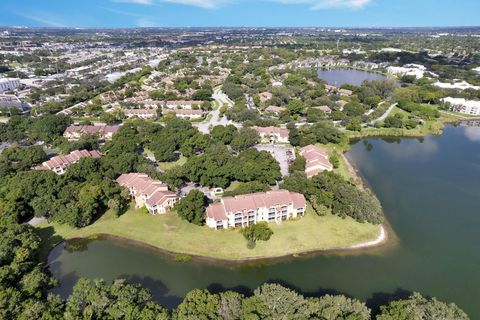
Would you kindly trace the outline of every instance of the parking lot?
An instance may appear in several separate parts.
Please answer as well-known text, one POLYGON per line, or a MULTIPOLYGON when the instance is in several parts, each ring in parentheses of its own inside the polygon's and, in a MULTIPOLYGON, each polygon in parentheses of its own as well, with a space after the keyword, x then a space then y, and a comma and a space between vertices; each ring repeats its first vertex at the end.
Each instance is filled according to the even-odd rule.
POLYGON ((295 157, 295 154, 293 149, 294 148, 279 144, 259 144, 261 145, 256 145, 255 148, 260 151, 265 151, 270 152, 275 159, 279 162, 282 176, 284 176, 288 175, 288 159, 287 154, 286 154, 288 150, 291 150, 293 154, 293 157, 295 157))

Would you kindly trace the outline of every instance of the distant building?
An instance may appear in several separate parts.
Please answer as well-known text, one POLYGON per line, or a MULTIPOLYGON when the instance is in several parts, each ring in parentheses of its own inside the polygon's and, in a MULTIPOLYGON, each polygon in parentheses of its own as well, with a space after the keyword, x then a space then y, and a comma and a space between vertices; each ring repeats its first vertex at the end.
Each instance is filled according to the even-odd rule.
POLYGON ((267 112, 273 113, 277 115, 278 115, 282 113, 287 111, 287 108, 284 107, 274 106, 273 105, 268 107, 264 110, 267 112))
POLYGON ((312 145, 308 145, 300 149, 299 154, 306 159, 306 166, 305 172, 308 178, 310 178, 326 170, 331 171, 333 170, 333 166, 330 162, 327 153, 322 149, 316 146, 312 145))
POLYGON ((202 103, 202 101, 165 101, 164 103, 164 107, 170 109, 192 109, 193 105, 195 105, 200 106, 202 103))
POLYGON ((480 115, 480 101, 471 100, 467 100, 463 98, 456 98, 449 97, 441 99, 442 102, 449 105, 451 111, 473 115, 480 115))
POLYGON ((71 69, 70 69, 65 72, 66 76, 70 77, 74 77, 82 75, 90 72, 93 70, 93 66, 83 66, 71 69))
POLYGON ((13 109, 11 108, 17 109, 20 111, 24 111, 24 105, 18 97, 14 95, 6 95, 0 94, 0 109, 13 109))
POLYGON ((262 140, 262 142, 267 143, 274 143, 278 142, 283 143, 289 143, 289 130, 287 129, 276 127, 271 126, 269 127, 261 127, 255 126, 251 128, 256 131, 260 136, 262 140))
POLYGON ((122 110, 127 118, 134 118, 134 117, 142 119, 153 119, 157 118, 157 111, 154 109, 122 109, 122 110))
POLYGON ((272 99, 273 95, 272 93, 268 92, 263 92, 259 94, 259 98, 261 103, 263 103, 267 101, 272 99))
POLYGON ((0 81, 0 93, 7 91, 15 90, 20 84, 20 80, 17 78, 1 78, 0 81))
POLYGON ((173 192, 169 191, 167 185, 160 181, 152 179, 148 175, 140 173, 129 173, 127 174, 123 174, 116 180, 119 185, 128 189, 130 196, 135 199, 136 207, 139 208, 145 206, 150 213, 155 214, 164 214, 174 206, 178 199, 177 195, 173 192))
POLYGON ((90 151, 86 150, 76 150, 65 156, 57 156, 53 157, 47 161, 43 162, 42 167, 46 169, 54 171, 56 174, 60 175, 65 173, 68 166, 79 161, 83 158, 91 157, 96 158, 100 158, 102 154, 98 151, 94 150, 90 151))
POLYGON ((202 118, 204 114, 203 110, 199 110, 179 109, 163 109, 162 111, 165 113, 174 113, 177 117, 187 119, 198 119, 202 118))
POLYGON ((118 125, 70 125, 65 131, 63 136, 70 140, 79 140, 82 136, 95 134, 98 135, 100 140, 111 140, 114 134, 119 130, 120 126, 118 125))
POLYGON ((212 204, 207 207, 206 212, 206 223, 210 228, 219 229, 223 229, 239 227, 243 227, 260 222, 275 222, 277 223, 304 215, 306 208, 306 202, 305 198, 302 194, 290 192, 286 190, 273 191, 249 194, 232 197, 228 197, 222 198, 220 203, 212 204))
POLYGON ((331 114, 332 112, 331 108, 328 106, 324 105, 322 106, 318 106, 313 108, 321 111, 322 111, 326 114, 331 114))

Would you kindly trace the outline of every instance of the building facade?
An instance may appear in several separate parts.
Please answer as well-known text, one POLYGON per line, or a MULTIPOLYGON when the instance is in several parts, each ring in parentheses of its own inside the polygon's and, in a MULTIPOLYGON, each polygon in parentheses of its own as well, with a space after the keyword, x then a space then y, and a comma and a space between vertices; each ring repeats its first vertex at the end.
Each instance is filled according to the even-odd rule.
POLYGON ((326 170, 331 171, 333 170, 333 166, 329 160, 328 154, 324 150, 319 147, 313 145, 309 145, 300 149, 299 154, 306 159, 305 172, 308 178, 310 178, 326 170))
POLYGON ((302 194, 290 192, 286 190, 279 190, 275 191, 263 192, 222 198, 220 203, 212 204, 207 207, 206 212, 206 223, 208 227, 216 229, 222 229, 244 227, 261 222, 274 222, 278 224, 289 219, 296 218, 304 215, 306 208, 306 200, 302 194))
POLYGON ((95 158, 99 158, 103 155, 98 151, 94 150, 90 151, 86 150, 76 150, 65 156, 56 156, 42 163, 42 169, 52 170, 54 172, 59 175, 61 175, 65 173, 68 166, 74 163, 78 162, 83 158, 91 157, 95 158))
POLYGON ((70 125, 65 131, 63 136, 70 140, 76 140, 80 139, 83 135, 90 135, 97 134, 100 140, 110 140, 113 138, 113 134, 119 130, 120 126, 118 125, 70 125))
POLYGON ((140 173, 130 173, 126 174, 123 174, 116 180, 119 185, 126 188, 129 192, 129 195, 135 200, 136 208, 146 207, 151 214, 165 214, 174 206, 178 199, 177 195, 173 192, 169 191, 168 186, 162 182, 151 178, 148 175, 140 173))
POLYGON ((7 91, 15 90, 20 84, 20 80, 16 78, 4 78, 0 79, 0 93, 7 91))
POLYGON ((255 126, 251 128, 256 131, 260 136, 262 140, 263 143, 289 143, 289 130, 287 129, 276 127, 271 126, 269 127, 261 127, 255 126))

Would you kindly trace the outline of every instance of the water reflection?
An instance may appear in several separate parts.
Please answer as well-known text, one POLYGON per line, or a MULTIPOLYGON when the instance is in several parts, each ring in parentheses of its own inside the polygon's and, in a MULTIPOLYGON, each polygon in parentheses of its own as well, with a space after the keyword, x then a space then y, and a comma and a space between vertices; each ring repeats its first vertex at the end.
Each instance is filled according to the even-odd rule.
POLYGON ((425 161, 429 160, 438 153, 439 145, 436 137, 429 136, 422 139, 403 139, 399 141, 394 141, 398 144, 402 144, 401 148, 395 145, 387 144, 380 144, 378 146, 391 155, 392 155, 395 160, 402 161, 407 160, 414 159, 418 161, 425 161))
POLYGON ((464 134, 466 138, 473 142, 480 142, 480 127, 464 127, 464 134))

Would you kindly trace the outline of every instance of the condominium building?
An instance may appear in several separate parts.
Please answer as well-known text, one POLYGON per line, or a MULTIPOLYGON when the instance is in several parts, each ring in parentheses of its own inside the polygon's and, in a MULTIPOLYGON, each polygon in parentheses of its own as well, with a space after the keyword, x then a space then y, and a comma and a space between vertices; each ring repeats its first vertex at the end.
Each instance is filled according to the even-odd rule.
POLYGON ((256 131, 260 136, 262 140, 262 142, 267 143, 274 143, 278 142, 283 143, 289 143, 289 130, 287 129, 276 127, 271 126, 269 127, 261 127, 255 126, 251 128, 256 131))
POLYGON ((135 198, 136 208, 146 207, 149 212, 153 214, 164 214, 174 206, 178 199, 177 195, 173 192, 169 191, 167 185, 160 181, 152 179, 148 175, 140 173, 130 173, 126 174, 123 174, 116 180, 119 185, 128 189, 130 197, 135 198))
POLYGON ((83 135, 91 135, 95 134, 98 135, 100 140, 110 140, 113 138, 113 134, 119 130, 120 126, 118 125, 107 125, 70 125, 65 131, 63 136, 70 140, 76 140, 80 139, 83 135))
POLYGON ((199 110, 181 109, 164 109, 162 110, 165 114, 170 113, 174 113, 178 118, 189 119, 193 120, 194 119, 198 119, 202 118, 204 114, 203 110, 197 109, 199 110))
POLYGON ((333 169, 333 165, 330 163, 328 155, 324 150, 319 147, 313 145, 309 145, 300 149, 299 154, 306 159, 305 172, 308 178, 310 178, 326 170, 331 172, 333 169))
POLYGON ((6 91, 15 90, 20 84, 20 80, 16 78, 3 78, 1 79, 0 80, 0 93, 2 93, 6 91))
POLYGON ((275 191, 263 192, 222 198, 220 203, 212 204, 207 207, 206 212, 206 223, 210 228, 219 229, 223 229, 239 227, 243 227, 260 222, 274 222, 278 224, 286 220, 299 217, 304 215, 306 208, 306 200, 302 194, 290 192, 286 190, 279 190, 275 191))
POLYGON ((127 118, 132 118, 149 119, 153 119, 157 118, 157 111, 154 109, 122 109, 122 110, 127 118))
POLYGON ((46 169, 51 170, 57 174, 60 175, 65 173, 68 166, 79 161, 83 158, 91 157, 96 158, 100 158, 102 154, 98 151, 94 150, 90 151, 86 150, 76 150, 65 156, 57 156, 53 157, 47 161, 43 162, 41 169, 46 169))

